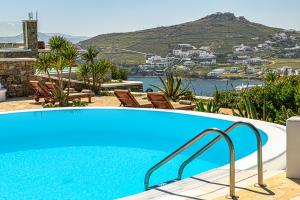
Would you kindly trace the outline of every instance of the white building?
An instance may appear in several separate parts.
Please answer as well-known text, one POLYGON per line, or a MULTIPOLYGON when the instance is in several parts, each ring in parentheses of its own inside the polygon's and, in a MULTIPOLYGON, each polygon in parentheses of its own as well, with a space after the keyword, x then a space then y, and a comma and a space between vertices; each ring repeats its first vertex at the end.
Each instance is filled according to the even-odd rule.
POLYGON ((245 60, 245 64, 261 64, 266 60, 264 60, 259 57, 255 57, 257 58, 252 58, 245 60))
POLYGON ((160 56, 154 55, 156 56, 152 56, 150 57, 146 60, 146 64, 154 65, 158 65, 162 66, 167 67, 171 65, 175 62, 175 57, 168 57, 164 58, 160 56))
POLYGON ((266 51, 273 50, 273 48, 270 44, 266 43, 261 43, 263 44, 258 44, 256 48, 257 50, 262 51, 266 51))
POLYGON ((273 37, 274 40, 284 41, 288 40, 288 35, 286 33, 282 32, 280 33, 276 33, 273 37))
POLYGON ((231 67, 230 72, 231 73, 238 73, 239 69, 238 67, 231 67))
POLYGON ((252 52, 253 50, 254 49, 249 46, 247 46, 243 44, 240 45, 236 46, 233 47, 233 51, 236 53, 248 52, 252 52))
POLYGON ((214 77, 214 78, 218 77, 224 73, 225 71, 225 69, 223 68, 217 68, 219 69, 215 69, 208 73, 207 76, 210 77, 214 77))
POLYGON ((285 66, 284 67, 277 69, 277 72, 281 75, 289 76, 296 75, 297 72, 292 68, 285 66))
POLYGON ((210 47, 208 46, 202 46, 198 49, 200 50, 209 52, 210 51, 210 47))
POLYGON ((189 67, 181 65, 177 66, 174 67, 176 71, 190 71, 191 69, 189 67))
POLYGON ((197 59, 198 60, 200 64, 205 65, 215 65, 217 64, 217 60, 215 55, 211 53, 204 51, 200 52, 200 53, 197 59))
POLYGON ((182 64, 187 67, 191 67, 195 66, 195 63, 192 61, 186 61, 182 64))
POLYGON ((215 55, 207 50, 203 50, 206 49, 210 48, 208 47, 200 47, 203 49, 197 49, 193 46, 189 44, 178 44, 173 50, 173 55, 178 58, 179 58, 183 61, 188 61, 193 60, 191 61, 197 62, 202 65, 216 65, 217 62, 216 57, 215 55))
POLYGON ((298 45, 294 46, 296 47, 289 48, 285 48, 285 50, 289 50, 292 51, 296 50, 300 50, 300 46, 298 45))
POLYGON ((246 67, 245 72, 247 74, 253 74, 255 71, 256 70, 252 67, 246 67))

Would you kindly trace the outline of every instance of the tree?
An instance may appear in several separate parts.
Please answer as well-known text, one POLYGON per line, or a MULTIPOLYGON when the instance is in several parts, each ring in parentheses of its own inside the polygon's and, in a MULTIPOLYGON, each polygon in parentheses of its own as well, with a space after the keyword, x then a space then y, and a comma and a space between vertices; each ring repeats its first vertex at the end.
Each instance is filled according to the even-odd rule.
POLYGON ((56 72, 57 79, 58 81, 58 85, 56 85, 56 89, 54 94, 55 98, 59 101, 59 105, 62 106, 68 105, 69 87, 70 89, 71 74, 72 70, 70 69, 74 66, 76 66, 77 50, 73 45, 73 44, 68 41, 64 38, 60 36, 54 36, 50 38, 49 43, 51 51, 47 53, 39 55, 35 68, 39 71, 41 71, 47 74, 50 81, 52 82, 49 72, 49 70, 54 69, 56 72), (69 67, 68 78, 69 78, 68 83, 68 92, 64 94, 63 73, 65 68, 69 67))
POLYGON ((44 54, 39 54, 38 59, 37 57, 37 61, 34 65, 35 70, 36 69, 38 73, 43 73, 47 74, 49 82, 51 79, 49 71, 49 68, 51 64, 52 60, 52 56, 51 53, 42 53, 44 54))
MULTIPOLYGON (((93 68, 94 63, 95 65, 95 60, 97 56, 99 53, 100 52, 96 50, 96 49, 92 47, 88 47, 87 50, 88 51, 80 56, 86 61, 89 66, 89 68, 93 68)), ((96 83, 96 80, 95 73, 92 73, 92 88, 95 93, 97 89, 96 83)))
POLYGON ((93 91, 96 93, 98 93, 101 87, 101 85, 103 81, 111 66, 111 63, 104 60, 99 60, 101 61, 96 61, 95 63, 91 65, 91 72, 93 79, 93 91))

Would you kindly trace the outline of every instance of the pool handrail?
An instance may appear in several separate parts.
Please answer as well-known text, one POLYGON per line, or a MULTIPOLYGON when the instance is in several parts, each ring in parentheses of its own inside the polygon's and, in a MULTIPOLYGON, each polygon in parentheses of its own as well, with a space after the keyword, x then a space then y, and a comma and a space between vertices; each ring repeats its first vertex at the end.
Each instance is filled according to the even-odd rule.
POLYGON ((179 148, 152 167, 148 170, 145 176, 144 182, 145 190, 149 190, 150 189, 149 185, 149 181, 152 174, 155 171, 171 160, 179 154, 191 146, 205 136, 211 133, 215 133, 219 134, 219 136, 224 138, 229 148, 230 156, 230 170, 229 168, 230 174, 229 176, 230 180, 230 188, 229 195, 228 197, 232 198, 236 197, 235 194, 235 155, 234 146, 232 141, 230 137, 224 132, 218 129, 214 128, 210 128, 203 131, 193 138, 187 142, 179 148))
MULTIPOLYGON (((227 135, 228 134, 234 129, 240 126, 246 126, 252 129, 255 134, 257 141, 257 150, 258 176, 258 183, 255 185, 262 187, 266 187, 266 186, 263 182, 263 171, 262 152, 262 141, 261 136, 257 128, 252 124, 247 122, 239 121, 233 124, 224 131, 227 135)), ((222 138, 220 135, 214 139, 191 156, 182 163, 178 171, 178 180, 181 180, 182 178, 183 171, 187 165, 207 150, 222 138)))

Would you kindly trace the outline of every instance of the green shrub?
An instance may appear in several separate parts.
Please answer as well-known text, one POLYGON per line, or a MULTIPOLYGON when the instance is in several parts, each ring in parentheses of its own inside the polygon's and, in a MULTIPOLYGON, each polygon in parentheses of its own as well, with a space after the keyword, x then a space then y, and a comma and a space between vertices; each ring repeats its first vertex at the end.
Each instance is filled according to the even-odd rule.
POLYGON ((98 95, 103 96, 115 96, 113 94, 107 91, 100 91, 99 90, 98 95))
POLYGON ((299 114, 300 102, 300 76, 286 76, 280 77, 274 73, 268 73, 265 78, 265 85, 259 87, 255 87, 241 92, 235 91, 230 91, 222 92, 216 91, 214 97, 216 104, 222 107, 232 108, 234 115, 250 118, 273 122, 281 124, 285 124, 285 122, 288 118, 293 116, 299 114))
POLYGON ((184 95, 180 97, 180 100, 184 100, 195 101, 196 99, 196 98, 193 92, 189 90, 188 90, 183 94, 184 95))
POLYGON ((216 90, 213 95, 215 103, 219 106, 225 108, 230 108, 237 104, 237 101, 238 103, 240 98, 239 96, 239 92, 237 91, 220 91, 216 90))
POLYGON ((215 113, 220 113, 220 107, 218 105, 217 106, 213 100, 208 101, 206 105, 205 105, 203 101, 200 100, 196 102, 196 105, 195 110, 200 112, 215 113))
POLYGON ((75 107, 86 107, 87 105, 87 103, 86 102, 82 102, 81 99, 74 99, 72 102, 72 106, 75 107))
POLYGON ((112 75, 112 79, 115 80, 127 80, 128 78, 128 72, 127 70, 123 68, 117 67, 113 65, 111 68, 112 75))

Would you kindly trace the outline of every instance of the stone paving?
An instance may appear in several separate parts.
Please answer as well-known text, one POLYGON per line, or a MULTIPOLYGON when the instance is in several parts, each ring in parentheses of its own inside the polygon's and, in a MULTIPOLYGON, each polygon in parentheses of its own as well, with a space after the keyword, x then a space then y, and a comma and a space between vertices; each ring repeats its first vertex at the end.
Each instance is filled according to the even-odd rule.
MULTIPOLYGON (((5 102, 0 102, 0 112, 9 111, 19 110, 38 109, 42 109, 42 103, 36 103, 30 98, 10 98, 5 102)), ((120 103, 116 97, 112 96, 102 96, 100 97, 96 97, 92 98, 92 103, 88 104, 88 107, 116 107, 120 106, 120 103)), ((134 97, 142 104, 151 103, 147 100, 145 95, 138 95, 134 97)), ((221 108, 221 113, 230 115, 232 113, 231 109, 229 109, 221 108)), ((175 107, 180 106, 178 103, 172 103, 175 107)), ((85 101, 85 99, 82 100, 85 101)))
MULTIPOLYGON (((255 187, 253 186, 243 190, 238 191, 237 194, 241 200, 245 199, 248 200, 275 200, 273 199, 280 200, 300 200, 300 179, 290 179, 286 178, 286 174, 287 173, 283 172, 270 178, 265 181, 267 188, 264 189, 255 187)), ((226 199, 223 197, 221 198, 216 199, 218 200, 226 199)))

